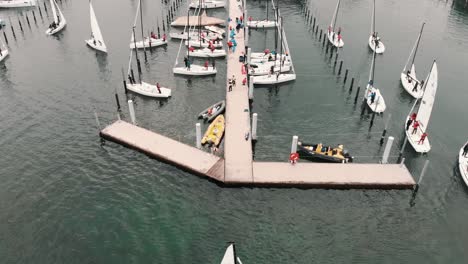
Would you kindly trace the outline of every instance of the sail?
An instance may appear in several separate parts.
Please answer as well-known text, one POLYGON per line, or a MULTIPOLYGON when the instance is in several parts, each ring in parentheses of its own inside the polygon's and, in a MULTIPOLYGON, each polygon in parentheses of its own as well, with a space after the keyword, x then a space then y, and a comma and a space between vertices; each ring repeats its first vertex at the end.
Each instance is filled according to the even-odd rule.
POLYGON ((60 19, 60 23, 61 23, 65 24, 66 22, 65 18, 64 17, 62 12, 58 6, 58 5, 56 2, 58 12, 59 12, 60 19))
POLYGON ((56 5, 55 0, 50 0, 50 4, 52 9, 54 21, 57 25, 59 23, 56 9, 56 5))
POLYGON ((221 264, 235 264, 234 247, 232 243, 231 245, 229 245, 227 249, 221 262, 221 264))
POLYGON ((96 17, 91 1, 89 2, 90 6, 90 16, 92 35, 93 33, 94 38, 98 43, 99 41, 105 46, 101 31, 100 30, 96 17))
POLYGON ((341 0, 338 0, 334 14, 330 25, 333 32, 336 24, 337 15, 339 7, 340 1, 341 0))
POLYGON ((426 131, 430 118, 433 106, 435 99, 436 92, 438 84, 438 72, 436 62, 434 61, 430 72, 428 77, 426 81, 425 90, 424 94, 421 101, 417 116, 417 119, 419 122, 423 131, 426 131))

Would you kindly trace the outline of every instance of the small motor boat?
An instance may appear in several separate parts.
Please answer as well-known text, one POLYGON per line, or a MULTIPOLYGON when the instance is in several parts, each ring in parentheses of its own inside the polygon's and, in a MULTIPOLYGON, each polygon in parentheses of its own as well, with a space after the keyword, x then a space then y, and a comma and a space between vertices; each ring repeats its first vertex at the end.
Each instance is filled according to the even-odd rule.
POLYGON ((298 142, 297 151, 299 158, 308 160, 313 161, 326 162, 341 163, 345 163, 352 162, 353 158, 343 147, 343 145, 338 145, 337 147, 333 148, 329 146, 326 146, 320 143, 318 144, 310 144, 298 142))
POLYGON ((224 112, 225 108, 225 100, 223 100, 219 102, 202 111, 198 116, 199 119, 204 119, 205 122, 210 122, 220 114, 224 112))
POLYGON ((202 137, 201 144, 203 145, 208 144, 211 146, 218 146, 223 136, 225 128, 225 120, 223 115, 219 115, 209 126, 206 131, 203 138, 202 137))

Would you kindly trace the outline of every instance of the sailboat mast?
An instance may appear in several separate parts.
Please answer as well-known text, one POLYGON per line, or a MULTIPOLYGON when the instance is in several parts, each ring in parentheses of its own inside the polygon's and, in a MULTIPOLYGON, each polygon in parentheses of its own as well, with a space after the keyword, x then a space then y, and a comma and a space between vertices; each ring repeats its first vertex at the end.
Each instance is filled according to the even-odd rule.
POLYGON ((419 34, 415 50, 413 56, 412 63, 409 65, 413 65, 415 60, 419 44, 422 34, 425 23, 423 23, 421 29, 420 33, 419 34))
POLYGON ((266 12, 267 15, 266 18, 268 22, 269 14, 269 5, 268 4, 269 0, 266 0, 267 4, 266 9, 267 14, 266 12))
MULTIPOLYGON (((141 0, 139 0, 140 17, 141 31, 142 36, 143 46, 145 57, 145 61, 147 61, 146 52, 145 44, 144 40, 144 36, 143 21, 142 7, 141 0)), ((135 44, 135 50, 136 50, 135 52, 137 53, 137 48, 135 44)))
MULTIPOLYGON (((282 63, 283 45, 283 17, 280 17, 280 26, 281 24, 280 31, 281 29, 280 34, 280 67, 279 74, 281 74, 282 63)), ((276 57, 275 59, 275 65, 276 63, 276 57)), ((278 74, 277 76, 279 76, 278 74)))
POLYGON ((280 31, 279 27, 278 18, 279 20, 278 13, 278 2, 277 0, 277 4, 275 8, 275 22, 277 25, 276 24, 277 30, 275 30, 275 63, 276 65, 277 55, 277 50, 278 34, 279 29, 280 31))
POLYGON ((337 4, 336 10, 335 11, 334 20, 332 25, 332 29, 333 33, 335 31, 335 27, 337 19, 338 13, 340 2, 340 0, 339 0, 337 4))
POLYGON ((190 18, 189 20, 190 9, 188 9, 187 18, 187 29, 188 27, 187 34, 187 38, 188 42, 187 49, 187 62, 189 61, 190 57, 189 51, 190 43, 190 18))
POLYGON ((373 8, 372 19, 371 32, 371 36, 375 31, 375 0, 373 2, 373 8))
MULTIPOLYGON (((372 81, 374 84, 375 77, 374 79, 375 75, 375 63, 376 53, 374 48, 373 57, 372 72, 372 81)), ((376 37, 377 39, 377 34, 376 37)))

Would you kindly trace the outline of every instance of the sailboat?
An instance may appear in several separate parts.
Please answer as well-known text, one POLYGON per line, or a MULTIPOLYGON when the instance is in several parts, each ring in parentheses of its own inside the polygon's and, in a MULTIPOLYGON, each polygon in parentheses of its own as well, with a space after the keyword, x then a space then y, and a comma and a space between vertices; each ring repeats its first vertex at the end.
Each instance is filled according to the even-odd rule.
POLYGON ((335 32, 336 21, 337 19, 340 2, 340 0, 338 0, 336 8, 330 25, 327 31, 327 34, 329 42, 333 45, 338 48, 340 48, 344 46, 344 43, 341 34, 341 29, 338 30, 338 32, 335 32))
MULTIPOLYGON (((139 49, 152 48, 168 44, 165 33, 162 38, 158 38, 155 33, 151 32, 150 36, 146 37, 141 36, 144 40, 136 41, 135 38, 135 34, 132 34, 131 40, 129 45, 130 49, 139 49)), ((139 14, 140 12, 141 30, 143 36, 144 29, 143 31, 143 15, 141 7, 141 3, 140 2, 140 7, 139 14)))
POLYGON ((266 0, 266 19, 257 21, 250 20, 250 17, 246 24, 249 28, 273 28, 277 26, 277 25, 276 21, 270 21, 269 18, 269 6, 268 4, 269 0, 266 0))
POLYGON ((385 51, 385 47, 383 43, 375 30, 375 0, 373 2, 373 10, 372 15, 371 28, 370 35, 368 43, 369 43, 369 47, 378 54, 380 54, 384 52, 385 51))
MULTIPOLYGON (((184 63, 186 64, 182 67, 176 67, 178 62, 178 58, 182 44, 183 39, 182 41, 181 39, 181 44, 179 48, 179 52, 176 59, 176 63, 174 68, 173 69, 173 73, 182 75, 201 76, 213 75, 217 73, 217 69, 211 66, 205 67, 200 65, 192 64, 190 60, 191 51, 190 53, 189 48, 188 46, 187 49, 187 57, 184 58, 184 63)), ((190 11, 188 11, 186 24, 187 32, 190 32, 190 17, 189 15, 190 11)), ((191 38, 189 33, 187 42, 191 44, 191 38)), ((200 20, 200 15, 199 18, 200 20)))
POLYGON ((459 169, 462 177, 466 185, 468 186, 468 155, 463 155, 465 151, 464 152, 465 148, 468 148, 468 140, 460 150, 459 153, 459 159, 458 157, 459 165, 459 169))
POLYGON ((417 52, 425 23, 423 23, 420 32, 406 63, 400 77, 402 85, 407 92, 412 96, 417 99, 422 97, 424 92, 421 86, 421 82, 417 79, 414 64, 417 52), (410 59, 412 55, 412 59, 410 68, 408 70, 408 64, 410 59), (415 88, 416 85, 416 90, 415 88))
MULTIPOLYGON (((278 84, 295 80, 297 75, 294 73, 282 73, 283 69, 289 71, 292 67, 289 65, 285 65, 286 61, 285 57, 280 60, 282 61, 275 60, 273 65, 273 74, 271 70, 265 75, 257 76, 253 77, 253 84, 262 85, 267 85, 278 84), (280 66, 276 72, 276 63, 280 66)), ((283 20, 281 17, 281 21, 278 27, 278 31, 280 31, 280 55, 283 51, 283 26, 282 24, 283 20)))
POLYGON ((192 1, 189 5, 189 7, 195 9, 202 8, 206 9, 221 8, 225 6, 225 1, 223 0, 202 0, 201 4, 199 1, 192 1))
POLYGON ((0 8, 9 8, 22 7, 26 7, 35 6, 37 2, 36 0, 3 0, 1 1, 0 2, 0 8))
POLYGON ((103 52, 107 53, 107 49, 102 36, 96 17, 91 1, 89 1, 90 9, 90 17, 91 29, 92 33, 91 35, 91 39, 85 41, 90 47, 103 52))
POLYGON ((223 257, 221 264, 236 264, 236 258, 235 247, 234 243, 230 243, 230 244, 227 248, 223 257))
POLYGON ((385 111, 386 107, 385 101, 379 89, 375 87, 375 81, 374 77, 375 73, 375 63, 376 53, 374 49, 372 62, 369 77, 369 81, 367 85, 365 96, 366 96, 366 102, 369 107, 372 111, 377 113, 381 113, 385 111))
POLYGON ((431 147, 428 136, 421 143, 421 136, 427 132, 429 122, 434 102, 438 84, 438 74, 437 65, 435 61, 434 61, 428 76, 426 79, 424 90, 424 94, 422 98, 416 101, 411 110, 406 121, 407 126, 410 118, 411 120, 411 114, 419 101, 419 107, 418 111, 416 115, 416 121, 411 122, 411 127, 405 131, 408 140, 416 152, 421 153, 426 153, 430 151, 431 147), (412 124, 417 121, 419 123, 419 127, 414 131, 412 124))
POLYGON ((54 20, 46 31, 47 36, 48 35, 53 35, 57 33, 63 29, 66 25, 66 21, 62 13, 55 0, 50 0, 50 4, 52 9, 54 20), (58 10, 58 15, 57 13, 58 10))

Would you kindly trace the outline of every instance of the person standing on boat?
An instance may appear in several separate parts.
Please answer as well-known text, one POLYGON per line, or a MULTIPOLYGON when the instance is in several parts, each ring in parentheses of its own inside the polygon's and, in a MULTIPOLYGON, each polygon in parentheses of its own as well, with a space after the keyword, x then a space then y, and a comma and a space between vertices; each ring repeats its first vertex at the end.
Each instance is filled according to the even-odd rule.
POLYGON ((412 90, 412 92, 417 92, 418 84, 417 80, 416 82, 415 80, 415 84, 412 90))
POLYGON ((161 93, 161 89, 159 88, 161 88, 159 83, 157 81, 156 86, 159 93, 160 95, 161 93))
POLYGON ((413 129, 412 134, 416 134, 417 132, 417 130, 420 125, 418 121, 416 119, 413 124, 413 129))
POLYGON ((196 49, 192 46, 190 46, 189 49, 190 52, 192 52, 196 49))
POLYGON ((167 38, 165 33, 164 32, 162 39, 165 43, 166 39, 167 38))
POLYGON ((207 59, 204 64, 206 70, 208 70, 209 63, 207 59))
POLYGON ((134 82, 130 74, 128 74, 128 79, 131 85, 132 84, 133 86, 134 82))
POLYGON ((370 97, 371 101, 371 104, 375 104, 374 103, 376 96, 376 92, 374 91, 372 92, 371 93, 370 97))
POLYGON ((420 140, 419 140, 418 144, 423 144, 426 137, 427 137, 427 133, 424 132, 421 136, 420 140))
POLYGON ((157 39, 157 38, 156 34, 152 31, 151 30, 150 37, 153 39, 157 39))
MULTIPOLYGON (((188 61, 187 57, 184 57, 184 63, 186 68, 190 67, 189 66, 188 63, 188 61)), ((189 49, 189 51, 191 47, 192 48, 191 46, 189 49)))

